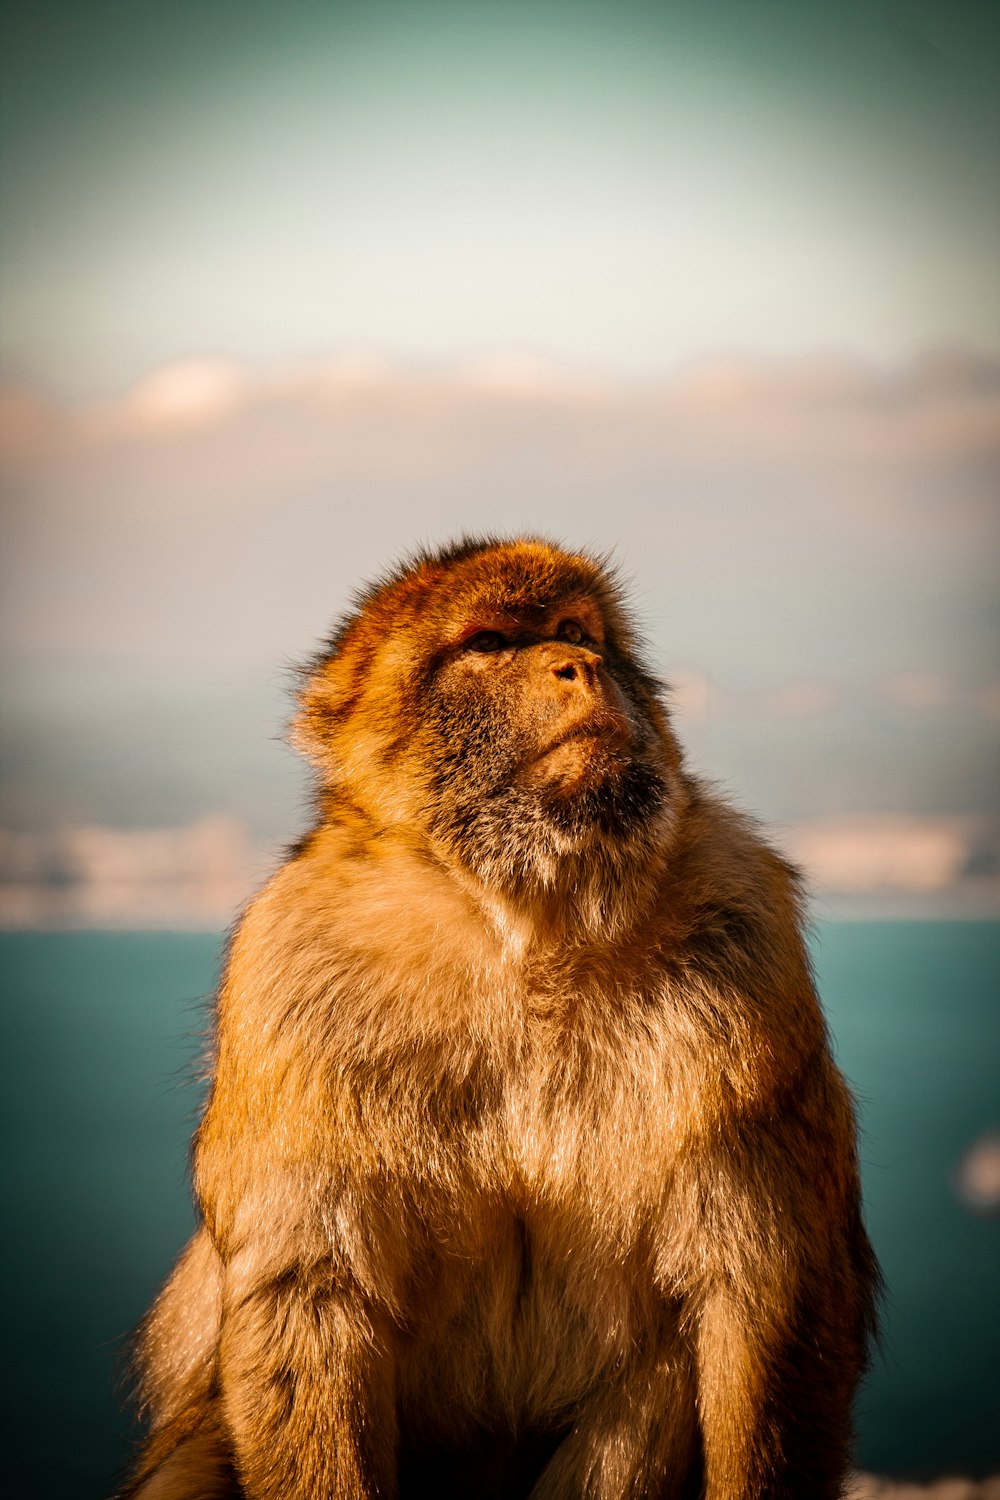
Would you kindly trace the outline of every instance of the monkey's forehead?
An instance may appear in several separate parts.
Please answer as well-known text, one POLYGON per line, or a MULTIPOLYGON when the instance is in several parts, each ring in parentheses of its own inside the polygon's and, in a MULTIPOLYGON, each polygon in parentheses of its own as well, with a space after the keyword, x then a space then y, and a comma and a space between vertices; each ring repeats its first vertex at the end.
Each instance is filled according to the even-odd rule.
POLYGON ((444 617, 470 612, 507 613, 520 617, 541 616, 567 601, 589 598, 600 608, 618 608, 618 591, 605 566, 584 554, 566 551, 544 542, 520 540, 490 545, 455 559, 446 554, 423 558, 396 584, 400 599, 420 613, 430 610, 444 617))
POLYGON ((539 538, 467 539, 439 551, 420 553, 360 593, 354 610, 329 639, 318 661, 364 653, 389 638, 409 635, 414 627, 429 645, 447 640, 471 624, 500 626, 505 617, 529 623, 544 619, 562 606, 579 606, 585 600, 601 614, 608 642, 631 650, 635 635, 622 605, 619 587, 607 562, 582 552, 571 552, 539 538))

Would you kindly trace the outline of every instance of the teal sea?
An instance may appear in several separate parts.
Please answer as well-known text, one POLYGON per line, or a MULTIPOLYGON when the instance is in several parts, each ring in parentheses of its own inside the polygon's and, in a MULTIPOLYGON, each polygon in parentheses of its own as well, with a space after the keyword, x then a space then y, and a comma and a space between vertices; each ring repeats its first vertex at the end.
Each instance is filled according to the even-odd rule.
MULTIPOLYGON (((2 936, 4 1097, 3 1282, 7 1345, 5 1493, 17 1500, 106 1497, 125 1460, 132 1434, 114 1387, 125 1338, 148 1304, 193 1224, 186 1173, 187 1143, 200 1101, 197 1068, 221 940, 193 934, 21 933, 2 936)), ((868 1223, 888 1282, 883 1348, 858 1406, 859 1463, 876 1471, 915 1474, 1000 1472, 1000 1219, 976 1216, 956 1198, 953 1172, 967 1146, 1000 1121, 1000 923, 830 923, 816 929, 813 954, 840 1061, 859 1099, 868 1223)))

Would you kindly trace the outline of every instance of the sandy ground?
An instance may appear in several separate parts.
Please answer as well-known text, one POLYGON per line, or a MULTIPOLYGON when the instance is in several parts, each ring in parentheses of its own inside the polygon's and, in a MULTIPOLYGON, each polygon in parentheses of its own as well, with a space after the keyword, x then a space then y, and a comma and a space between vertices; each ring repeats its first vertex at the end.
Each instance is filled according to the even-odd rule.
POLYGON ((858 1474, 847 1492, 846 1500, 1000 1500, 1000 1476, 978 1481, 955 1477, 943 1478, 927 1484, 901 1483, 865 1474, 858 1474))

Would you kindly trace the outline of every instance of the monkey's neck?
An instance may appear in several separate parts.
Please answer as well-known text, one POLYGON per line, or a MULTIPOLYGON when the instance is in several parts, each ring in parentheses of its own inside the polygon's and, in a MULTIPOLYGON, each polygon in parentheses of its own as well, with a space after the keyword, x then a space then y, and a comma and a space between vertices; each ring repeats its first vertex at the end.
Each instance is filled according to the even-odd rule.
POLYGON ((501 880, 492 861, 484 871, 446 850, 434 851, 465 895, 485 917, 512 957, 519 957, 533 949, 622 940, 641 925, 657 903, 681 820, 673 813, 663 813, 641 834, 622 842, 601 836, 579 850, 547 851, 538 860, 501 880))
POLYGON ((668 795, 643 827, 622 836, 613 831, 596 831, 588 838, 575 841, 558 837, 529 839, 513 859, 511 842, 495 846, 489 839, 458 849, 448 838, 407 825, 386 825, 342 792, 328 796, 322 809, 321 826, 339 827, 361 852, 379 851, 379 859, 391 859, 393 850, 408 860, 427 861, 460 890, 465 900, 485 919, 512 960, 534 949, 623 940, 641 925, 658 901, 673 850, 681 837, 690 796, 685 776, 676 777, 668 795))

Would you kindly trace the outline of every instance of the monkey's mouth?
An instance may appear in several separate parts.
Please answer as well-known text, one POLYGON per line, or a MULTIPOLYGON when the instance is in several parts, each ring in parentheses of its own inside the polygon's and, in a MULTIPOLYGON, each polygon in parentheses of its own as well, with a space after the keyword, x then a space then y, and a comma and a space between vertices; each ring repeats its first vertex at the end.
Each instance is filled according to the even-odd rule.
POLYGON ((576 790, 584 784, 601 782, 623 768, 630 759, 631 738, 623 722, 606 718, 588 720, 562 732, 531 755, 524 769, 529 784, 544 783, 547 787, 566 793, 576 790))
POLYGON ((563 730, 535 753, 532 759, 538 761, 566 746, 577 744, 603 750, 624 752, 630 746, 631 738, 629 725, 622 717, 603 716, 590 718, 563 730))

